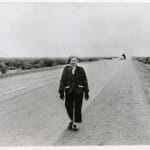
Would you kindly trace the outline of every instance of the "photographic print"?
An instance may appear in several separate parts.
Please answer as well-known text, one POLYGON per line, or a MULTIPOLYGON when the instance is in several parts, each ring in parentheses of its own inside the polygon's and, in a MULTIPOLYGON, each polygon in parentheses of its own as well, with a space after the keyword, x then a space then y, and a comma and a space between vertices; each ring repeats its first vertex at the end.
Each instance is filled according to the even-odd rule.
POLYGON ((21 3, 17 2, 9 3, 1 3, 0 4, 0 146, 94 146, 113 146, 117 145, 121 146, 142 145, 150 145, 150 45, 150 3, 90 3, 79 3, 27 2, 21 3))

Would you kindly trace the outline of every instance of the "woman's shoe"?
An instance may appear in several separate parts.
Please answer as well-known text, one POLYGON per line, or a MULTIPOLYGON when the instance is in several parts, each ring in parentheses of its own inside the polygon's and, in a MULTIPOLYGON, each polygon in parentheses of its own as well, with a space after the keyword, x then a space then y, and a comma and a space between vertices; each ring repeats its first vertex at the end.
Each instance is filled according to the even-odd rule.
POLYGON ((69 122, 68 129, 71 130, 72 128, 73 122, 69 122))
POLYGON ((80 130, 79 129, 76 124, 73 124, 72 126, 72 130, 76 131, 80 130))

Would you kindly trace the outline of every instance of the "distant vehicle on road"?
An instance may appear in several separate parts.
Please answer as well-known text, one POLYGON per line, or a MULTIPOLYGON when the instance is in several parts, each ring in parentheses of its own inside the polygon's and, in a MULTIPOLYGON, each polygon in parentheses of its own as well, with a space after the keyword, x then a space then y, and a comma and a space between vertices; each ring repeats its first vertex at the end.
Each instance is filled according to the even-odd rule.
POLYGON ((126 59, 126 55, 124 54, 122 54, 123 58, 126 59))
POLYGON ((120 60, 123 60, 127 58, 125 54, 123 53, 120 58, 120 60))

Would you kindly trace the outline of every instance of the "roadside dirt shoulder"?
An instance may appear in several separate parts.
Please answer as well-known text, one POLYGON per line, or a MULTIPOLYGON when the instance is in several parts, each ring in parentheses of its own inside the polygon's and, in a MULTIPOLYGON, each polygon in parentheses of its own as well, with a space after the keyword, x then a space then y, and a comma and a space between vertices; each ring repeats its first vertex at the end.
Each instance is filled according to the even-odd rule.
POLYGON ((147 98, 149 105, 150 103, 150 65, 147 65, 141 62, 139 62, 135 60, 133 60, 133 63, 137 71, 138 75, 141 80, 145 94, 147 98))

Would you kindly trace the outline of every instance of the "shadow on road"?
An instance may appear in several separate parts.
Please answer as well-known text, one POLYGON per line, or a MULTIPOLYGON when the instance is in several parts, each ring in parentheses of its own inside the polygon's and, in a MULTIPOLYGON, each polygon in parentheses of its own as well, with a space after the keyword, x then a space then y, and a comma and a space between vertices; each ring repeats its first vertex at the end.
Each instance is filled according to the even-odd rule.
MULTIPOLYGON (((73 143, 76 143, 75 140, 77 137, 78 136, 80 135, 80 131, 77 131, 69 130, 66 128, 62 134, 60 136, 54 143, 53 146, 56 146, 67 145, 66 143, 71 143, 66 141, 68 141, 72 140, 73 143)), ((69 147, 70 144, 68 144, 69 147)))

